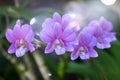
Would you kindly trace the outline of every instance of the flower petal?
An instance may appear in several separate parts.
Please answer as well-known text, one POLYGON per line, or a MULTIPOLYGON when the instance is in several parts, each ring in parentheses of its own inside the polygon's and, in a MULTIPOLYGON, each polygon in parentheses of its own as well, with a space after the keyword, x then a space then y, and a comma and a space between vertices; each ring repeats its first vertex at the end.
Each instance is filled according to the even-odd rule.
POLYGON ((19 24, 15 23, 17 24, 14 26, 13 32, 16 39, 20 39, 24 37, 23 33, 19 24))
POLYGON ((42 25, 43 28, 48 28, 54 25, 54 20, 50 18, 49 18, 45 19, 45 20, 42 25))
POLYGON ((80 57, 83 61, 84 60, 91 58, 90 57, 88 53, 82 54, 81 52, 80 57))
POLYGON ((100 25, 104 31, 111 31, 113 28, 113 26, 111 22, 106 20, 104 17, 101 17, 100 20, 100 25))
POLYGON ((55 36, 56 37, 58 38, 61 37, 62 32, 62 28, 60 24, 56 22, 54 25, 54 28, 53 28, 55 36))
POLYGON ((101 49, 110 48, 111 46, 109 41, 108 41, 104 38, 105 39, 101 39, 99 43, 98 41, 96 47, 97 45, 97 48, 101 49))
POLYGON ((62 19, 62 23, 63 29, 65 29, 73 19, 72 18, 70 15, 71 14, 67 14, 63 15, 62 19))
POLYGON ((74 50, 71 54, 71 60, 74 60, 78 58, 79 56, 79 54, 77 50, 74 50))
POLYGON ((67 36, 68 33, 63 34, 63 37, 65 38, 62 38, 66 41, 74 41, 76 38, 76 33, 74 32, 72 33, 71 33, 68 35, 67 36))
POLYGON ((7 29, 6 34, 5 35, 8 41, 12 43, 15 41, 15 38, 12 30, 11 29, 7 29))
POLYGON ((48 30, 44 29, 40 32, 40 39, 43 41, 47 43, 47 42, 51 42, 53 40, 54 36, 53 37, 54 34, 52 32, 50 33, 46 31, 48 30))
POLYGON ((26 50, 28 49, 24 48, 21 47, 17 49, 15 54, 16 54, 17 57, 21 57, 28 51, 26 50))
POLYGON ((53 52, 54 48, 54 45, 52 43, 48 43, 45 49, 45 53, 49 53, 53 52))
POLYGON ((28 32, 32 30, 32 27, 30 25, 26 24, 24 24, 23 26, 22 24, 21 30, 22 28, 22 32, 25 34, 22 35, 26 36, 28 33, 28 32))
POLYGON ((115 32, 107 32, 105 33, 107 38, 106 37, 107 41, 111 42, 117 39, 116 38, 115 34, 116 36, 115 32))
POLYGON ((61 22, 62 19, 60 15, 58 14, 60 13, 55 12, 53 16, 53 20, 57 22, 61 22))
POLYGON ((66 51, 64 47, 60 47, 62 48, 55 48, 55 51, 57 55, 61 55, 65 53, 65 51, 66 51))
POLYGON ((30 52, 33 52, 35 49, 34 45, 29 42, 28 45, 28 49, 29 47, 30 52))
POLYGON ((32 30, 31 30, 26 34, 25 39, 26 41, 30 41, 33 40, 34 36, 34 34, 32 30))
POLYGON ((98 57, 98 53, 93 49, 89 49, 89 56, 92 57, 98 57))
POLYGON ((65 42, 65 47, 66 51, 73 51, 74 49, 72 44, 66 43, 65 42))
POLYGON ((8 50, 8 53, 12 54, 15 53, 16 47, 15 49, 15 44, 11 44, 11 45, 8 50))

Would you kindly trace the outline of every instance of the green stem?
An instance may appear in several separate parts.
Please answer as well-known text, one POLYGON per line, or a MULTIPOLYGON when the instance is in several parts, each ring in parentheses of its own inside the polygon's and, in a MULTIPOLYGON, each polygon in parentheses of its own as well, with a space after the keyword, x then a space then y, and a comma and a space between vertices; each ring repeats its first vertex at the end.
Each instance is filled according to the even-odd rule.
POLYGON ((60 62, 58 68, 58 76, 59 80, 63 80, 63 79, 65 72, 66 62, 65 64, 66 60, 65 62, 65 57, 64 56, 60 56, 60 62))
POLYGON ((19 0, 14 0, 14 3, 16 7, 19 7, 19 0))
POLYGON ((48 76, 49 72, 45 64, 44 63, 43 57, 41 56, 38 50, 36 50, 33 54, 33 56, 38 67, 38 69, 41 73, 44 80, 50 80, 50 76, 49 75, 48 76))
POLYGON ((35 77, 34 71, 32 67, 32 64, 29 57, 27 56, 29 55, 25 55, 24 58, 25 63, 27 67, 27 70, 25 74, 29 80, 37 80, 36 75, 35 77))

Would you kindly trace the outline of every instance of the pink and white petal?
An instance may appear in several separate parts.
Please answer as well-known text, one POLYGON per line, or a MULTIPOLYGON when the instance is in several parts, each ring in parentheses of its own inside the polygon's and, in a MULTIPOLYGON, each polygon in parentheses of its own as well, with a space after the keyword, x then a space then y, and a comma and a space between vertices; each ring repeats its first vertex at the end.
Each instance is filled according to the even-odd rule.
POLYGON ((63 15, 62 20, 62 24, 64 30, 70 23, 73 19, 70 15, 71 14, 67 14, 63 15))
POLYGON ((35 49, 34 45, 29 42, 28 45, 28 50, 30 50, 30 52, 36 51, 35 50, 35 49))
POLYGON ((73 51, 74 49, 72 44, 66 43, 65 46, 66 51, 73 51))
POLYGON ((110 42, 105 39, 101 39, 101 42, 97 42, 97 46, 96 44, 97 48, 101 49, 110 48, 111 47, 110 42))
POLYGON ((27 52, 27 48, 21 48, 23 47, 16 49, 16 53, 15 53, 17 57, 21 57, 27 52))
POLYGON ((44 30, 43 29, 40 33, 40 38, 42 41, 47 43, 52 41, 53 40, 53 36, 52 36, 49 34, 44 30))
POLYGON ((98 42, 97 43, 96 47, 100 49, 104 49, 104 48, 103 44, 102 44, 98 42))
POLYGON ((107 38, 107 40, 110 42, 114 41, 115 39, 116 41, 116 35, 115 37, 116 33, 114 32, 108 32, 107 34, 106 32, 107 38))
POLYGON ((91 41, 91 35, 88 33, 81 32, 79 38, 79 44, 84 45, 89 45, 91 41))
POLYGON ((15 22, 17 23, 15 24, 14 28, 22 26, 21 25, 21 23, 19 19, 15 22))
POLYGON ((19 26, 15 26, 13 30, 14 35, 16 39, 20 39, 24 37, 22 30, 20 26, 19 24, 19 26))
POLYGON ((54 35, 55 33, 56 37, 60 37, 62 33, 62 28, 60 24, 56 22, 54 25, 53 31, 54 29, 54 35))
POLYGON ((91 47, 96 46, 97 42, 96 38, 93 36, 92 35, 90 41, 89 46, 91 47))
POLYGON ((81 52, 80 57, 82 60, 86 60, 90 58, 89 54, 88 53, 82 54, 81 52))
MULTIPOLYGON (((34 32, 31 30, 29 31, 28 32, 25 36, 24 38, 26 41, 30 41, 33 40, 34 36, 34 32)), ((24 32, 23 31, 23 33, 24 33, 24 32)))
POLYGON ((61 17, 59 14, 60 13, 55 12, 53 16, 53 20, 57 22, 61 23, 62 18, 61 17))
POLYGON ((7 29, 7 30, 5 35, 8 41, 12 43, 16 40, 14 36, 13 31, 11 29, 7 29))
POLYGON ((26 24, 24 24, 23 26, 22 24, 21 30, 22 28, 22 32, 25 34, 22 35, 26 36, 28 33, 28 32, 32 30, 32 27, 30 25, 26 24))
POLYGON ((16 50, 15 45, 16 44, 11 44, 8 50, 8 53, 11 54, 15 53, 16 50))
POLYGON ((76 33, 74 32, 72 33, 67 36, 63 38, 64 40, 69 42, 70 41, 74 41, 76 38, 76 33))
POLYGON ((42 25, 42 28, 48 28, 53 26, 54 24, 54 20, 50 18, 49 18, 45 19, 45 20, 42 25))
POLYGON ((57 55, 60 55, 65 54, 65 50, 66 51, 64 47, 60 47, 62 48, 55 48, 55 51, 57 55))
POLYGON ((67 23, 70 25, 67 25, 66 29, 72 29, 76 32, 77 32, 81 29, 80 28, 79 22, 73 19, 70 23, 67 23))
POLYGON ((106 20, 104 17, 101 17, 100 20, 100 25, 104 31, 111 31, 113 28, 113 26, 111 22, 106 20))
POLYGON ((50 43, 48 43, 45 49, 45 53, 48 54, 46 53, 50 53, 54 51, 54 44, 50 43))
POLYGON ((76 51, 74 50, 71 54, 71 60, 74 60, 78 58, 79 56, 79 54, 77 50, 76 51))
POLYGON ((111 47, 110 42, 106 42, 102 45, 104 45, 104 48, 110 48, 111 47))
POLYGON ((98 57, 98 53, 93 49, 89 49, 89 56, 92 57, 98 57))

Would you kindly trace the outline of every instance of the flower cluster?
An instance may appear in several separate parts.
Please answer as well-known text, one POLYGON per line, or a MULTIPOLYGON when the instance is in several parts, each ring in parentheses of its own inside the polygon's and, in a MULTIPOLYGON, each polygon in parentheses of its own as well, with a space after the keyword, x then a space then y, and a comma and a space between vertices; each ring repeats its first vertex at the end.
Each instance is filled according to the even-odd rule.
MULTIPOLYGON (((87 27, 84 27, 80 32, 80 26, 78 21, 73 18, 70 14, 66 14, 62 16, 59 15, 59 13, 55 12, 52 18, 46 18, 42 25, 42 29, 39 34, 40 40, 44 43, 46 43, 45 52, 46 54, 51 53, 52 53, 54 50, 57 55, 62 55, 66 53, 66 51, 70 52, 71 54, 71 60, 74 60, 78 58, 79 57, 84 60, 84 59, 88 59, 91 57, 97 57, 98 55, 94 48, 95 46, 100 49, 110 48, 111 45, 109 44, 113 41, 116 40, 115 33, 116 32, 112 32, 113 26, 111 22, 106 20, 104 17, 101 17, 100 20, 95 20, 90 22, 87 27)), ((8 29, 7 29, 6 33, 6 37, 7 39, 11 44, 10 48, 8 49, 8 53, 15 53, 17 57, 20 57, 24 55, 27 51, 31 51, 31 52, 35 50, 34 38, 34 34, 30 25, 26 24, 22 25, 20 24, 20 20, 17 20, 16 24, 13 29, 14 30, 8 29)))

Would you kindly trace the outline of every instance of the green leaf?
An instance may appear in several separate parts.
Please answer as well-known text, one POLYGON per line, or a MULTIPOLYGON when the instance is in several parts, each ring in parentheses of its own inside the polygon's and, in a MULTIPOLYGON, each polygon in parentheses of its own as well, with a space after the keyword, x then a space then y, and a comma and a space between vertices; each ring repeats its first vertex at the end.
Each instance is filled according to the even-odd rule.
POLYGON ((93 77, 93 73, 92 69, 91 69, 85 64, 78 63, 74 62, 70 62, 69 61, 68 66, 66 70, 66 72, 71 73, 75 73, 79 74, 83 76, 88 76, 91 77, 89 76, 93 77))
POLYGON ((102 76, 103 79, 108 80, 106 79, 111 80, 120 80, 120 75, 119 77, 120 72, 120 68, 118 67, 120 67, 118 63, 116 61, 113 56, 110 55, 110 54, 103 50, 97 50, 99 53, 99 58, 98 56, 97 60, 93 60, 93 66, 96 66, 97 68, 100 72, 98 72, 100 76, 102 76))

